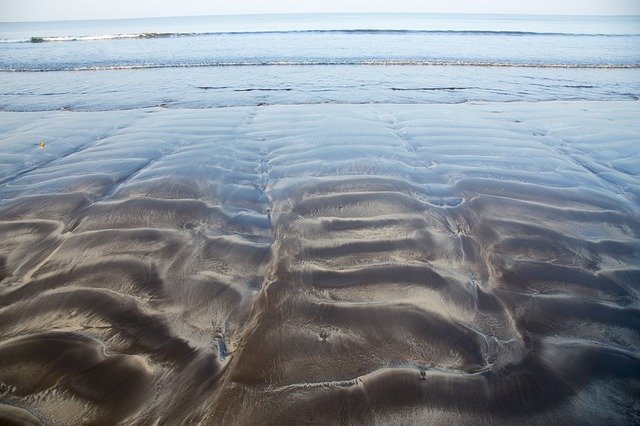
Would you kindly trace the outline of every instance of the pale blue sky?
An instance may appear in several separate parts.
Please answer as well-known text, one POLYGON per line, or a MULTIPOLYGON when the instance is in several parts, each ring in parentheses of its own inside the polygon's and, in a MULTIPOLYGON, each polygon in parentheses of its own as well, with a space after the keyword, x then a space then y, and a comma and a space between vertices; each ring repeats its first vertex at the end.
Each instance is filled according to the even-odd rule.
POLYGON ((416 12, 439 13, 525 13, 554 14, 640 14, 640 0, 448 0, 277 0, 90 0, 0 0, 0 21, 129 18, 139 17, 262 13, 307 13, 338 12, 416 12))

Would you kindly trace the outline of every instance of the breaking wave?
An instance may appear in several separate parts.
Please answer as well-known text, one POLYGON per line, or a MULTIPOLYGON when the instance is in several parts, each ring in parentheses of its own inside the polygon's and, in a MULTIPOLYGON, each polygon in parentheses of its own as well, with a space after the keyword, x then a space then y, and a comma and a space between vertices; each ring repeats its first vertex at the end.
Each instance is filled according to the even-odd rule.
POLYGON ((124 39, 140 39, 186 37, 200 37, 224 35, 287 34, 312 33, 359 34, 427 34, 458 35, 510 36, 514 37, 523 36, 559 36, 582 37, 636 37, 640 34, 626 33, 612 34, 590 33, 508 31, 464 30, 417 30, 395 29, 330 29, 328 30, 294 30, 278 31, 274 30, 204 32, 147 32, 114 34, 50 36, 34 36, 22 39, 1 39, 0 43, 33 43, 56 42, 113 40, 124 39))

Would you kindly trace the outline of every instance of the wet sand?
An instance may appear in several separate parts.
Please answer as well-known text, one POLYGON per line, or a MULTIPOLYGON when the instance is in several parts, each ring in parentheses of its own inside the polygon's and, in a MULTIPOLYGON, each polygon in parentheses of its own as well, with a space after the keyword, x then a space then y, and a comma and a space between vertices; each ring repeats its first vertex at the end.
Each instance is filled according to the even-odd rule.
POLYGON ((0 422, 60 424, 178 424, 394 423, 399 424, 560 423, 640 423, 640 102, 547 102, 446 105, 324 105, 244 107, 201 110, 155 109, 101 112, 0 112, 0 390, 0 422))

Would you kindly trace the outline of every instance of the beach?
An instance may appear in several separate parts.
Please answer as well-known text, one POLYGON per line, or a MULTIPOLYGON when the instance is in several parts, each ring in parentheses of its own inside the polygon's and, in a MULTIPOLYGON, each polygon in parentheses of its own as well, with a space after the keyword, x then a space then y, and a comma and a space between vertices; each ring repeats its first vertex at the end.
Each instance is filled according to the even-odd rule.
POLYGON ((179 424, 388 423, 392 424, 581 423, 635 424, 640 420, 640 308, 639 304, 640 260, 640 105, 637 100, 559 101, 529 102, 261 105, 208 108, 143 108, 73 111, 0 111, 0 421, 22 424, 179 424))
POLYGON ((464 424, 639 424, 640 416, 640 16, 387 13, 286 13, 0 23, 0 423, 61 425, 464 424))

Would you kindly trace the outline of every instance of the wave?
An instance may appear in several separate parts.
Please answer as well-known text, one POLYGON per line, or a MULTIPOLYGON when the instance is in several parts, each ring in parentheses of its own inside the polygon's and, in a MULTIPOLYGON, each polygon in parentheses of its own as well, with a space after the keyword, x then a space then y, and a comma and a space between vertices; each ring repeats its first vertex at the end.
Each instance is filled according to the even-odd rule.
POLYGON ((578 69, 631 69, 640 68, 640 63, 623 63, 619 64, 603 63, 561 63, 511 62, 469 61, 418 59, 397 59, 393 60, 377 59, 321 59, 319 60, 252 60, 200 62, 186 63, 150 63, 128 64, 70 66, 62 64, 56 67, 14 67, 0 66, 0 72, 40 72, 73 71, 129 70, 177 68, 221 67, 268 66, 347 66, 351 65, 372 66, 445 66, 478 67, 527 68, 555 68, 578 69))
POLYGON ((639 37, 640 33, 576 33, 554 32, 506 31, 466 30, 419 30, 397 29, 331 29, 327 30, 275 30, 200 32, 149 32, 95 35, 72 35, 38 36, 21 39, 0 39, 0 43, 34 43, 80 41, 88 41, 132 39, 172 38, 179 37, 195 37, 227 35, 289 34, 313 33, 324 34, 385 34, 394 35, 409 34, 456 35, 517 36, 561 36, 584 37, 639 37))
POLYGON ((136 33, 128 34, 123 34, 88 35, 82 36, 63 36, 31 37, 30 39, 18 40, 18 42, 29 42, 34 43, 53 42, 76 41, 85 41, 106 40, 129 39, 163 38, 168 37, 177 36, 177 34, 169 33, 136 33))

